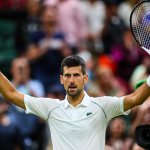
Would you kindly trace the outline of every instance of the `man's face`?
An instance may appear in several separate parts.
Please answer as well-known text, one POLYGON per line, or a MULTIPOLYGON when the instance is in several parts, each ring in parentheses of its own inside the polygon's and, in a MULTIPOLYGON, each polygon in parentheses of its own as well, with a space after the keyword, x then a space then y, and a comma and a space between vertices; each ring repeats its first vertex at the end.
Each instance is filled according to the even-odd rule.
POLYGON ((81 66, 73 67, 66 67, 66 65, 63 69, 63 75, 60 76, 61 83, 63 84, 66 91, 69 96, 77 96, 84 90, 84 86, 87 81, 88 81, 88 77, 87 75, 83 75, 82 71, 81 66))
POLYGON ((19 58, 19 59, 14 60, 12 66, 11 71, 13 78, 14 81, 15 79, 15 82, 22 83, 26 82, 29 78, 30 74, 30 70, 27 60, 23 58, 19 58))

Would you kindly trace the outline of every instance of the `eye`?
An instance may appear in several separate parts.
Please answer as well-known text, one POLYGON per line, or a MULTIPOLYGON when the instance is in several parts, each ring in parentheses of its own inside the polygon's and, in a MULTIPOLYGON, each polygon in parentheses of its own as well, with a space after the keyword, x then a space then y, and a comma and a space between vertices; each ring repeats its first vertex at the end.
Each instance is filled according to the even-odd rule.
POLYGON ((66 78, 70 78, 72 76, 70 74, 66 74, 64 75, 66 78))
POLYGON ((79 74, 74 74, 74 77, 79 77, 81 75, 79 74))

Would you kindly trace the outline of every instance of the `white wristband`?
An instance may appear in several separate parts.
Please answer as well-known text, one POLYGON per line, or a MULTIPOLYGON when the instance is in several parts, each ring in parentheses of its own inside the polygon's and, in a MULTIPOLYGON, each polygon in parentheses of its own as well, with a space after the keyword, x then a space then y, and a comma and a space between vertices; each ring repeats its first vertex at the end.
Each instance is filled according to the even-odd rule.
POLYGON ((147 84, 150 88, 150 74, 146 81, 147 84))

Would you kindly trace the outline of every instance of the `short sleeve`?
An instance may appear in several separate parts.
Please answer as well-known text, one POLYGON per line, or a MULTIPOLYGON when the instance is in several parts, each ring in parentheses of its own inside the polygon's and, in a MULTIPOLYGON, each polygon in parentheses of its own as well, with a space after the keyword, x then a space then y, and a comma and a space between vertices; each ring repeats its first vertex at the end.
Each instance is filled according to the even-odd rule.
POLYGON ((26 95, 24 95, 24 101, 27 115, 28 114, 34 114, 45 120, 47 120, 49 113, 49 112, 60 104, 60 100, 56 99, 46 98, 39 98, 26 95))
POLYGON ((115 97, 105 96, 104 97, 100 97, 97 99, 97 103, 102 107, 106 115, 107 121, 108 121, 117 116, 122 115, 128 115, 130 111, 131 110, 124 112, 124 97, 117 97, 113 96, 115 97))

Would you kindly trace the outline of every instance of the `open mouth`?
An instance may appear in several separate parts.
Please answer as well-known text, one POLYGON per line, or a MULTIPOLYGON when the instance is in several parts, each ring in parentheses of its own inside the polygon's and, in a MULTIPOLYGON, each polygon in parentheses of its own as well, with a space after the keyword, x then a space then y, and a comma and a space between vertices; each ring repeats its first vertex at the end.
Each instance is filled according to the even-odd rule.
POLYGON ((69 86, 69 90, 73 90, 76 89, 76 86, 69 86))

